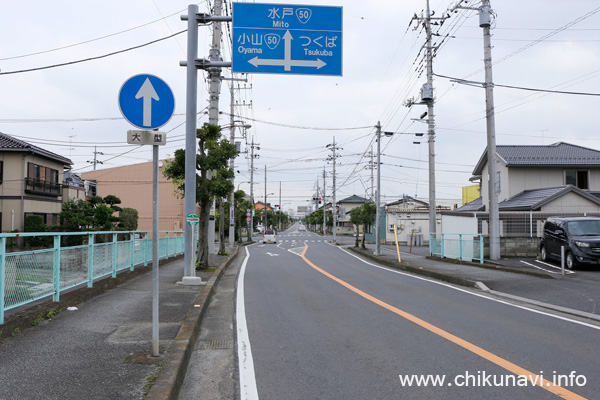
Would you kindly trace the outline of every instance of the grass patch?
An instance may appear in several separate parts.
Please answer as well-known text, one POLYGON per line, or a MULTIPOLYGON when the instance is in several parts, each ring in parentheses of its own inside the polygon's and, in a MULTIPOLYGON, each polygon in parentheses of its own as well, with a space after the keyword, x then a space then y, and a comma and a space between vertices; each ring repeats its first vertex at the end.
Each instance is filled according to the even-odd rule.
POLYGON ((143 389, 143 393, 145 399, 146 397, 155 383, 158 377, 158 376, 164 365, 164 362, 160 362, 148 377, 145 378, 145 383, 143 389))

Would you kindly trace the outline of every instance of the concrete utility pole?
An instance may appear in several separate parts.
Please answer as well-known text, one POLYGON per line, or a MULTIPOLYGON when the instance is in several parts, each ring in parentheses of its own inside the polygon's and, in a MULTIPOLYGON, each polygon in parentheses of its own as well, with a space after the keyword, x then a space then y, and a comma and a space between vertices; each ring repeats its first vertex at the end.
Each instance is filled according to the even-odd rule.
MULTIPOLYGON (((221 77, 221 79, 231 81, 230 92, 230 144, 235 145, 235 131, 236 125, 235 117, 235 113, 234 82, 238 81, 247 82, 247 78, 235 78, 233 75, 229 78, 221 77)), ((231 192, 229 200, 230 205, 229 214, 230 216, 229 221, 229 247, 231 251, 233 251, 235 239, 235 202, 234 191, 231 192)), ((235 157, 230 159, 230 167, 234 172, 235 161, 235 157)), ((238 127, 246 129, 251 126, 247 124, 244 124, 238 127)), ((231 180, 235 188, 235 175, 231 180)), ((223 248, 223 243, 221 243, 221 251, 223 248)), ((237 122, 243 122, 242 120, 237 122)))
POLYGON ((267 215, 267 167, 265 164, 264 171, 264 175, 265 189, 264 212, 264 223, 263 225, 265 232, 267 229, 268 220, 267 215))
MULTIPOLYGON (((208 112, 209 120, 209 124, 219 125, 219 105, 221 78, 221 67, 210 66, 208 69, 209 77, 209 108, 208 112)), ((222 35, 221 22, 217 21, 213 21, 213 30, 212 45, 209 54, 209 62, 216 62, 222 61, 221 54, 221 39, 222 35)), ((215 254, 215 199, 211 208, 208 227, 208 247, 209 261, 213 258, 215 254)), ((222 16, 222 0, 214 0, 213 15, 217 17, 222 16)), ((212 177, 212 170, 210 174, 212 177)))
POLYGON ((98 160, 97 159, 97 155, 104 155, 104 153, 100 152, 97 151, 97 147, 95 145, 94 147, 94 156, 93 161, 86 161, 89 163, 93 164, 93 168, 94 172, 96 169, 96 165, 99 164, 103 164, 103 162, 98 160))
POLYGON ((431 91, 430 96, 427 92, 421 99, 427 103, 428 115, 428 133, 429 155, 429 234, 437 232, 436 215, 436 198, 435 175, 435 134, 434 111, 433 85, 432 52, 431 14, 429 0, 427 0, 426 15, 425 23, 427 38, 426 47, 427 69, 427 79, 426 90, 424 86, 423 92, 431 91))
POLYGON ((372 147, 371 146, 370 155, 370 160, 371 180, 371 199, 374 199, 374 177, 373 172, 374 168, 373 151, 372 147))
POLYGON ((323 197, 322 195, 323 201, 323 233, 325 236, 327 230, 326 223, 327 219, 326 218, 326 172, 324 167, 323 174, 323 197))
POLYGON ((490 260, 499 260, 501 256, 500 251, 500 231, 499 214, 498 195, 499 189, 498 185, 496 148, 495 131, 495 119, 493 89, 491 42, 490 25, 491 27, 492 12, 489 0, 483 0, 479 13, 480 25, 483 29, 484 47, 485 83, 486 105, 486 117, 487 139, 488 143, 487 154, 488 159, 489 219, 490 260))
POLYGON ((280 180, 279 191, 279 196, 278 213, 279 219, 278 226, 278 230, 281 230, 281 210, 282 206, 281 201, 281 182, 280 180))
POLYGON ((258 156, 254 156, 254 148, 260 149, 257 144, 254 143, 254 138, 252 138, 251 147, 251 152, 250 156, 251 158, 250 162, 251 164, 250 171, 251 175, 250 186, 250 195, 252 206, 252 210, 250 225, 248 232, 248 242, 252 241, 253 231, 253 223, 255 208, 254 210, 255 203, 253 195, 254 171, 254 158, 258 156))
POLYGON ((333 220, 333 243, 336 244, 337 234, 337 228, 338 212, 336 200, 336 150, 338 149, 336 146, 335 137, 333 137, 333 143, 326 146, 332 150, 332 155, 331 159, 333 164, 332 195, 332 202, 333 208, 332 212, 333 220))
MULTIPOLYGON (((376 233, 375 231, 376 243, 374 255, 381 256, 380 243, 380 201, 381 185, 380 187, 381 179, 381 161, 380 163, 381 148, 380 144, 381 140, 381 125, 379 120, 376 127, 377 129, 377 178, 376 201, 376 220, 375 225, 376 233)), ((366 232, 362 233, 365 234, 366 232)))
MULTIPOLYGON (((230 205, 229 216, 229 244, 230 252, 233 252, 234 247, 235 233, 235 190, 233 189, 229 199, 230 205)), ((230 144, 234 145, 235 143, 234 101, 234 82, 232 77, 231 85, 230 90, 230 112, 231 116, 230 121, 230 144)), ((235 163, 235 157, 230 158, 230 167, 232 171, 234 171, 235 163)), ((235 174, 231 179, 234 189, 235 187, 235 174)))

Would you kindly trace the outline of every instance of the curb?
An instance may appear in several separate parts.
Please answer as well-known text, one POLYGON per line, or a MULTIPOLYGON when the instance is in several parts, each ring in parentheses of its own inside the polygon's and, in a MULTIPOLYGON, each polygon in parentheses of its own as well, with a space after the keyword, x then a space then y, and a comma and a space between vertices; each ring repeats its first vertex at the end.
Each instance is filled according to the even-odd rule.
POLYGON ((406 264, 402 264, 395 261, 372 255, 352 247, 347 247, 347 249, 355 253, 363 256, 369 259, 393 268, 429 277, 451 283, 472 288, 476 287, 476 282, 472 280, 455 276, 449 275, 436 271, 431 270, 421 267, 414 266, 406 264))
MULTIPOLYGON (((371 260, 390 267, 420 275, 463 286, 477 289, 504 299, 524 303, 546 309, 577 317, 586 320, 593 321, 600 324, 600 316, 598 315, 578 310, 542 302, 493 290, 490 289, 481 282, 449 275, 436 271, 429 270, 422 267, 418 267, 406 264, 401 264, 395 261, 375 256, 349 246, 348 249, 356 254, 361 255, 371 260)), ((514 272, 508 268, 506 272, 514 272)), ((491 267, 494 269, 502 270, 503 269, 491 267)), ((545 274, 540 277, 549 277, 545 274)))
POLYGON ((238 253, 239 248, 237 245, 235 252, 231 255, 219 265, 195 299, 193 304, 188 311, 187 315, 171 347, 164 356, 163 366, 158 375, 154 384, 144 399, 159 400, 176 400, 184 380, 191 355, 196 343, 200 327, 207 310, 215 288, 223 274, 223 272, 233 261, 238 253))

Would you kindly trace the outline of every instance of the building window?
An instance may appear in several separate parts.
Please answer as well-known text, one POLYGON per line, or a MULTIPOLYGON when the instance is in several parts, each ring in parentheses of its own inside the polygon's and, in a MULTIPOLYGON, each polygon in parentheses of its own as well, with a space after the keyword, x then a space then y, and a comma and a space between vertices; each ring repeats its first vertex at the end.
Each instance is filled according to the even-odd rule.
POLYGON ((589 189, 589 183, 588 185, 589 177, 589 170, 565 170, 565 184, 573 185, 581 189, 585 189, 585 190, 589 189))

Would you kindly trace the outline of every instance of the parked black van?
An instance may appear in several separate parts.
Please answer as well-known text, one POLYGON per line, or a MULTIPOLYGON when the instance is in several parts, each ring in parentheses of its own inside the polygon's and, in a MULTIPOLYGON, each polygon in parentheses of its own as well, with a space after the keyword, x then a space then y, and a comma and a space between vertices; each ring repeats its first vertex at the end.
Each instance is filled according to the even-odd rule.
POLYGON ((600 264, 600 218, 588 217, 549 217, 544 224, 543 234, 540 245, 540 255, 542 260, 552 259, 561 260, 561 246, 565 246, 565 266, 570 269, 576 268, 580 264, 600 264))

